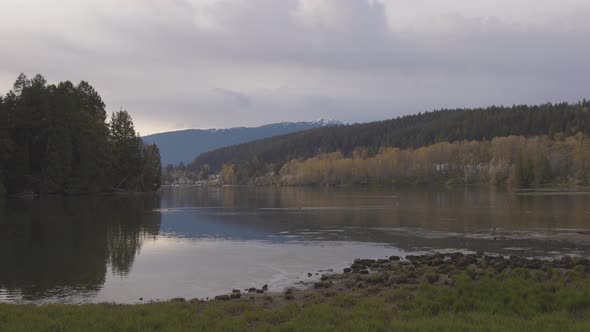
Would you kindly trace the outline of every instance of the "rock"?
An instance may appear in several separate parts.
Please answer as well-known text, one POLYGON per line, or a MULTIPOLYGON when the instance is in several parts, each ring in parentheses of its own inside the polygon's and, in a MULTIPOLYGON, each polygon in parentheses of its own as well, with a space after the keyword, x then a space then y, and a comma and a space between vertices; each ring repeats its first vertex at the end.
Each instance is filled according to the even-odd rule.
POLYGON ((469 265, 468 261, 464 260, 465 259, 461 259, 456 262, 456 267, 460 269, 464 269, 469 265))
POLYGON ((328 276, 326 275, 322 275, 320 279, 321 280, 323 281, 328 280, 328 276))
POLYGON ((447 274, 453 270, 454 266, 451 264, 442 264, 444 265, 439 265, 437 268, 437 272, 447 274))
POLYGON ((225 294, 223 295, 215 296, 215 300, 224 301, 229 301, 231 299, 230 295, 225 294))
POLYGON ((478 261, 476 256, 474 255, 467 255, 457 260, 456 265, 457 267, 463 269, 467 267, 472 264, 477 264, 478 261))
POLYGON ((390 256, 389 259, 391 261, 400 261, 401 258, 398 256, 390 256))
POLYGON ((530 269, 537 269, 537 270, 541 269, 543 264, 541 260, 539 259, 531 259, 533 260, 528 260, 526 264, 526 267, 530 269))
POLYGON ((321 288, 329 288, 333 285, 331 284, 333 283, 325 281, 321 281, 319 282, 315 282, 314 284, 314 288, 318 289, 321 288))
POLYGON ((143 297, 141 297, 140 296, 139 301, 143 301, 143 297))
POLYGON ((352 271, 352 269, 350 268, 344 268, 343 272, 346 273, 351 273, 352 271))
POLYGON ((437 274, 427 274, 425 277, 428 283, 432 284, 436 283, 439 279, 439 275, 437 274))
POLYGON ((257 289, 252 287, 248 289, 248 292, 251 293, 257 292, 257 289))
POLYGON ((354 264, 369 266, 373 265, 376 261, 377 260, 371 259, 355 259, 354 262, 354 264))
POLYGON ((477 264, 478 262, 478 258, 477 256, 473 254, 468 254, 470 255, 466 255, 465 258, 469 263, 470 264, 477 264))
POLYGON ((241 297, 241 293, 233 293, 229 296, 233 299, 240 299, 241 297))
POLYGON ((232 292, 234 294, 241 294, 241 291, 238 289, 233 289, 232 292))
POLYGON ((458 261, 460 259, 464 257, 464 254, 460 252, 454 252, 456 253, 451 253, 447 255, 450 259, 454 261, 458 261))
POLYGON ((262 290, 266 292, 267 290, 268 292, 268 285, 265 284, 262 288, 262 290))
POLYGON ((514 255, 511 255, 509 258, 509 266, 513 268, 523 267, 526 263, 526 259, 524 259, 514 255))
POLYGON ((375 274, 373 275, 372 275, 367 278, 366 277, 366 282, 372 284, 381 284, 385 282, 386 280, 386 276, 382 274, 375 274))
POLYGON ((439 257, 437 257, 432 259, 427 262, 429 266, 438 266, 444 264, 444 259, 439 257))
POLYGON ((571 256, 564 256, 559 263, 560 263, 560 267, 568 269, 570 269, 574 267, 574 262, 571 256))
POLYGON ((369 274, 369 271, 366 269, 361 270, 359 271, 361 275, 362 274, 369 274))
POLYGON ((312 277, 314 275, 312 273, 308 273, 307 275, 308 277, 312 277))
POLYGON ((358 263, 353 263, 350 268, 353 270, 357 270, 366 269, 367 267, 368 266, 358 263))
POLYGON ((406 259, 411 261, 414 263, 418 262, 422 262, 431 258, 430 256, 426 255, 418 255, 414 256, 407 256, 406 259))
POLYGON ((504 260, 496 262, 493 266, 497 273, 499 273, 503 271, 504 269, 508 268, 510 264, 508 261, 504 260))

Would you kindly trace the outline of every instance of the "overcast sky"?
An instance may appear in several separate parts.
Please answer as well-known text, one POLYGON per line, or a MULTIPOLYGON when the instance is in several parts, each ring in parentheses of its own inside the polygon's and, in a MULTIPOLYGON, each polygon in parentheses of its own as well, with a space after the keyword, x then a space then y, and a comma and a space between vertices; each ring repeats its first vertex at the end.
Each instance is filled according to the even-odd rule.
POLYGON ((99 91, 111 112, 122 107, 131 112, 138 131, 145 134, 176 129, 247 126, 283 121, 311 120, 322 117, 351 122, 363 122, 447 107, 487 106, 492 104, 539 103, 549 101, 574 101, 590 96, 590 0, 203 0, 0 0, 0 94, 6 93, 19 73, 42 73, 50 82, 87 80, 99 91))

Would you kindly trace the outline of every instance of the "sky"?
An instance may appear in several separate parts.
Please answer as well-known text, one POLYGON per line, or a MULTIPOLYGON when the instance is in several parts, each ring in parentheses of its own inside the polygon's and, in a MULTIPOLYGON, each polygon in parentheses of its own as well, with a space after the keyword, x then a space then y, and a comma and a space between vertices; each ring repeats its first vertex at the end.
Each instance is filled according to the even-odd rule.
POLYGON ((258 125, 286 121, 303 121, 326 118, 349 122, 365 122, 443 108, 576 101, 590 96, 590 0, 205 0, 0 0, 0 95, 8 92, 20 71, 30 76, 41 72, 50 82, 86 80, 96 88, 111 111, 127 109, 133 117, 137 130, 142 134, 190 128, 215 128, 258 125))

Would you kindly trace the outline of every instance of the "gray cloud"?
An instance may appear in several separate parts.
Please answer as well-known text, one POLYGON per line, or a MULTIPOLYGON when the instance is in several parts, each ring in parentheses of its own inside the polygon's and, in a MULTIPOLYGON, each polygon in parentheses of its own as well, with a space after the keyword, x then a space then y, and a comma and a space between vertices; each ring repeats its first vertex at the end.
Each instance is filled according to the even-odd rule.
POLYGON ((579 0, 550 1, 546 0, 484 0, 476 2, 465 0, 434 1, 382 0, 130 0, 122 2, 113 0, 63 1, 57 4, 39 0, 8 0, 0 13, 0 38, 4 44, 0 51, 0 93, 5 92, 19 72, 44 73, 50 81, 87 79, 98 89, 113 111, 122 106, 131 112, 140 131, 144 133, 189 127, 223 127, 326 117, 347 121, 365 121, 445 107, 575 100, 587 97, 590 80, 590 47, 586 41, 590 28, 590 2, 579 0))
POLYGON ((251 104, 251 98, 248 96, 244 94, 234 91, 226 89, 218 88, 217 88, 213 90, 213 91, 218 93, 231 100, 239 107, 249 107, 251 104))

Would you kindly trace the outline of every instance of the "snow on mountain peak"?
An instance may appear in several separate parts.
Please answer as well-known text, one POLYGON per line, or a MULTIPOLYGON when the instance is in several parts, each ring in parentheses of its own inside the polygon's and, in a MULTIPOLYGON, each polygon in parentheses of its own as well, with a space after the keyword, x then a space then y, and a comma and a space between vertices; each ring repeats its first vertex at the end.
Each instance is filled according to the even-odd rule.
POLYGON ((342 125, 343 123, 339 121, 331 119, 321 118, 315 119, 317 120, 310 122, 321 126, 327 126, 342 125))

